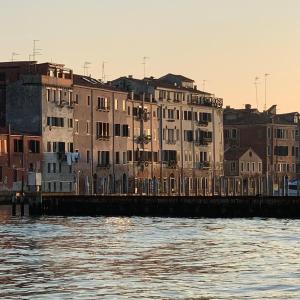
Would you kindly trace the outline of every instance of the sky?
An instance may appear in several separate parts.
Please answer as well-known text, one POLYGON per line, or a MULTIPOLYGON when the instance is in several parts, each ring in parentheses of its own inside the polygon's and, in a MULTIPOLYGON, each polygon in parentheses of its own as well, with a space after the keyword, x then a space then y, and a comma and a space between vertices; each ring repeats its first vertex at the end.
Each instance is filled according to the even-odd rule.
POLYGON ((206 80, 204 90, 224 99, 224 104, 233 107, 241 107, 248 103, 263 110, 265 101, 265 88, 264 73, 270 74, 267 79, 267 107, 277 103, 279 113, 294 111, 300 111, 300 17, 300 0, 138 0, 0 0, 1 9, 0 24, 1 31, 0 50, 0 61, 10 61, 13 52, 19 53, 14 60, 27 60, 32 51, 34 39, 39 40, 37 47, 42 49, 41 55, 37 57, 40 62, 50 61, 64 64, 78 73, 83 74, 84 61, 90 62, 89 73, 96 78, 102 78, 102 62, 106 60, 105 69, 107 81, 121 76, 130 75, 139 78, 143 77, 143 57, 149 57, 146 62, 146 75, 157 77, 170 73, 181 74, 194 79, 199 89, 203 89, 203 80, 206 80), (257 88, 259 101, 256 101, 255 77, 259 77, 257 88))

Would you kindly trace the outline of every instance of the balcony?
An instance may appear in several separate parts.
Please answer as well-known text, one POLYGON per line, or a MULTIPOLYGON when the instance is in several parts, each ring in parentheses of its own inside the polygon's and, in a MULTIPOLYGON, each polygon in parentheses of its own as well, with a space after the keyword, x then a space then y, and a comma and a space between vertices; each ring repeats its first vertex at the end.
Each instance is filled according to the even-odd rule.
POLYGON ((108 141, 110 138, 110 136, 106 135, 100 135, 95 138, 100 141, 102 140, 103 141, 108 141))
POLYGON ((202 127, 207 127, 208 125, 208 121, 200 120, 199 121, 195 121, 197 126, 202 127))
POLYGON ((177 141, 175 140, 168 140, 167 139, 166 144, 175 145, 177 141))
POLYGON ((65 152, 57 152, 57 159, 60 161, 66 161, 66 157, 65 152))
POLYGON ((151 112, 148 112, 145 108, 144 110, 141 108, 140 107, 137 111, 137 114, 136 119, 141 121, 145 121, 145 122, 149 121, 151 116, 150 113, 151 112))
POLYGON ((166 165, 166 168, 176 169, 177 167, 177 161, 175 160, 171 160, 163 163, 167 164, 166 165))
POLYGON ((97 163, 97 168, 102 169, 110 169, 110 166, 112 166, 108 163, 99 163, 98 165, 97 163))
POLYGON ((152 139, 151 135, 141 135, 143 136, 139 136, 136 138, 136 142, 140 144, 146 144, 150 143, 152 139))
POLYGON ((211 165, 209 161, 203 161, 205 162, 200 162, 196 163, 196 167, 197 169, 206 170, 210 169, 210 167, 211 165))
POLYGON ((144 168, 149 166, 150 164, 150 162, 149 161, 140 159, 139 161, 138 159, 137 165, 143 169, 144 168))
POLYGON ((212 143, 212 137, 202 137, 202 141, 205 143, 212 143))
POLYGON ((98 111, 106 112, 110 111, 110 107, 108 106, 97 106, 96 109, 98 111))

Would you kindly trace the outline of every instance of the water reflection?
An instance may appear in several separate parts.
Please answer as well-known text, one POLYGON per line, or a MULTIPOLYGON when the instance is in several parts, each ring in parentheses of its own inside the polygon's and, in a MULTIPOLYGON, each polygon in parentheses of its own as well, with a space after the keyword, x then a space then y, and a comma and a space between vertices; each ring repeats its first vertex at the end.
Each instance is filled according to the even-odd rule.
POLYGON ((300 274, 299 251, 300 222, 296 220, 219 220, 195 219, 126 218, 10 218, 3 210, 0 214, 0 298, 7 299, 245 299, 299 299, 300 290, 299 286, 300 274))

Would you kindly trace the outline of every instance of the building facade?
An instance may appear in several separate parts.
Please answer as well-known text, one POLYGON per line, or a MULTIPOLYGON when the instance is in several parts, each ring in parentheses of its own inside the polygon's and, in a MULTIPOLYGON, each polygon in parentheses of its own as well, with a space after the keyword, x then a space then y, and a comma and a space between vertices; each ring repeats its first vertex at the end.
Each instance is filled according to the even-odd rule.
POLYGON ((2 82, 2 90, 5 90, 4 100, 1 101, 5 103, 5 123, 11 127, 12 131, 23 132, 27 134, 31 134, 42 136, 43 159, 41 168, 42 168, 43 179, 42 188, 44 192, 52 192, 70 193, 74 192, 74 167, 72 162, 69 158, 73 152, 73 131, 72 124, 74 111, 73 100, 73 75, 71 70, 64 67, 64 65, 48 63, 39 64, 29 61, 27 62, 20 62, 0 63, 0 78, 5 79, 2 82))
POLYGON ((31 175, 41 174, 41 164, 42 158, 41 137, 39 136, 22 135, 15 133, 11 133, 9 129, 5 128, 0 128, 0 193, 6 192, 38 191, 37 186, 33 183, 31 187, 28 178, 31 175))
POLYGON ((276 105, 261 113, 256 109, 251 108, 251 105, 246 105, 244 109, 235 109, 228 107, 224 110, 224 130, 225 152, 232 147, 245 148, 250 147, 258 154, 262 161, 264 179, 263 190, 264 194, 276 194, 281 190, 283 190, 285 179, 292 180, 299 177, 299 161, 300 157, 299 148, 299 115, 297 112, 282 114, 276 114, 276 105))
POLYGON ((196 195, 210 195, 218 192, 220 188, 220 179, 223 175, 223 126, 222 99, 216 98, 211 94, 199 91, 192 80, 180 75, 168 74, 156 80, 152 77, 141 80, 135 79, 131 76, 118 78, 110 83, 116 87, 127 91, 134 97, 140 99, 144 98, 147 102, 154 103, 157 107, 159 150, 160 169, 159 180, 159 190, 161 194, 196 195))
POLYGON ((258 195, 262 193, 263 189, 262 163, 262 159, 258 156, 252 148, 244 148, 232 147, 227 149, 224 153, 224 173, 225 177, 224 186, 224 190, 226 195, 258 195))

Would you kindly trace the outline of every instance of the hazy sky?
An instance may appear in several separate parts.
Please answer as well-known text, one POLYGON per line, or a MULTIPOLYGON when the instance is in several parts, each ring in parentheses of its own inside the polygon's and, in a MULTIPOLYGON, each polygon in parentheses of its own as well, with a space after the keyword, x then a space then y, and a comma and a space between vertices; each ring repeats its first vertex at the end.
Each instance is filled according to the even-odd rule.
POLYGON ((207 82, 205 89, 224 99, 225 104, 237 107, 249 103, 256 107, 254 78, 258 76, 262 79, 258 87, 260 110, 264 105, 264 84, 263 75, 270 72, 267 105, 278 104, 279 112, 300 111, 300 0, 137 0, 0 0, 1 10, 0 18, 1 36, 0 61, 10 60, 12 51, 20 53, 15 59, 27 59, 32 49, 32 39, 39 39, 39 47, 43 49, 39 61, 50 61, 63 63, 78 73, 83 73, 84 60, 92 63, 89 71, 94 77, 101 78, 101 61, 107 61, 105 70, 109 80, 125 75, 131 74, 139 78, 143 76, 142 56, 151 57, 147 63, 147 75, 158 77, 170 72, 183 74, 194 79, 201 89, 204 78, 207 82))

